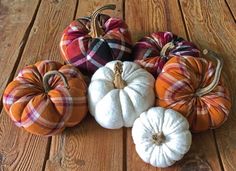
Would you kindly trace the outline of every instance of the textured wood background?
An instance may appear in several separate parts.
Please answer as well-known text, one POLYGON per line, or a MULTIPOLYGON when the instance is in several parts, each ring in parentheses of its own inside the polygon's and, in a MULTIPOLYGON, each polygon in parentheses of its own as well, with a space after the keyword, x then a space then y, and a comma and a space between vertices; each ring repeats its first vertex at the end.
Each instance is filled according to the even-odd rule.
POLYGON ((62 170, 103 171, 115 171, 126 170, 131 171, 164 170, 198 171, 202 170, 206 171, 210 170, 217 171, 221 170, 232 171, 236 169, 236 120, 236 106, 235 101, 236 91, 234 87, 236 83, 236 4, 236 0, 102 0, 5 0, 0 0, 0 97, 7 84, 11 81, 21 68, 28 64, 32 64, 39 60, 50 59, 62 61, 59 52, 59 42, 62 31, 72 20, 80 16, 88 15, 99 6, 109 3, 117 4, 116 10, 106 12, 112 16, 123 18, 129 26, 134 42, 149 33, 156 31, 171 31, 178 35, 194 42, 201 48, 208 48, 215 51, 224 58, 224 72, 228 78, 233 99, 233 108, 229 119, 221 128, 203 133, 193 135, 193 143, 190 150, 181 161, 166 169, 158 169, 144 163, 137 155, 131 137, 131 129, 108 130, 101 128, 90 115, 78 126, 67 130, 60 135, 49 138, 44 138, 32 135, 15 126, 2 108, 2 103, 0 103, 0 170, 45 170, 58 171, 62 170))

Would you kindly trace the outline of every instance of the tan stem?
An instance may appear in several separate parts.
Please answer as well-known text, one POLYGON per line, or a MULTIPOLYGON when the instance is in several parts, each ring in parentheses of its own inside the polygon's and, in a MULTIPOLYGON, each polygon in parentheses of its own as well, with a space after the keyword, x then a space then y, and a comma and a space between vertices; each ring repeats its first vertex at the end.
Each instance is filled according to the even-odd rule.
POLYGON ((212 51, 208 51, 207 49, 204 49, 203 52, 204 55, 209 54, 209 56, 214 58, 217 62, 217 64, 214 77, 212 82, 207 86, 203 88, 197 90, 197 92, 195 94, 198 96, 202 96, 209 93, 217 86, 220 79, 222 69, 223 65, 223 59, 216 54, 216 53, 212 51))
POLYGON ((45 90, 45 92, 49 92, 51 89, 51 88, 48 83, 49 80, 51 76, 56 75, 60 76, 60 77, 62 80, 64 84, 65 89, 66 88, 69 88, 69 86, 68 82, 66 78, 61 72, 54 70, 52 71, 50 71, 46 73, 43 77, 43 86, 45 90))
POLYGON ((175 46, 173 42, 168 42, 170 43, 165 44, 160 53, 161 58, 162 57, 163 57, 167 56, 165 55, 167 50, 170 49, 174 48, 175 46))
POLYGON ((165 139, 165 137, 163 133, 164 132, 160 132, 158 133, 157 133, 153 135, 152 134, 152 138, 155 144, 160 145, 163 143, 164 143, 165 139))
POLYGON ((114 82, 113 81, 115 88, 119 89, 123 89, 127 84, 126 83, 122 78, 123 67, 122 69, 123 64, 121 62, 117 62, 115 65, 114 70, 115 73, 114 82))
POLYGON ((103 6, 94 11, 91 16, 91 26, 89 35, 93 38, 96 38, 102 36, 104 34, 104 30, 99 26, 98 19, 98 15, 99 15, 101 11, 110 9, 111 10, 115 10, 116 6, 117 5, 112 4, 108 4, 108 5, 103 6))

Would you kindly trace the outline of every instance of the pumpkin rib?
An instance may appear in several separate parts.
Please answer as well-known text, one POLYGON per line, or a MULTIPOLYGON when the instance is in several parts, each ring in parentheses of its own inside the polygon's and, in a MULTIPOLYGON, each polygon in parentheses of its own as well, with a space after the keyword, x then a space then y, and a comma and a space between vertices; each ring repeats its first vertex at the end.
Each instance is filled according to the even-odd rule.
MULTIPOLYGON (((141 123, 143 127, 151 134, 154 133, 147 127, 146 126, 143 122, 142 120, 143 120, 141 115, 140 117, 141 119, 139 120, 134 122, 138 122, 139 121, 140 125, 141 123)), ((146 113, 145 114, 146 116, 146 113)), ((143 113, 143 115, 144 115, 144 114, 143 113)), ((149 125, 150 125, 150 124, 149 123, 149 125)))
POLYGON ((127 96, 127 99, 129 99, 131 105, 134 111, 136 111, 136 109, 133 102, 130 97, 128 93, 127 93, 125 89, 124 88, 122 92, 127 96))
POLYGON ((121 115, 123 125, 126 126, 126 122, 125 122, 123 114, 124 114, 124 107, 121 103, 120 96, 120 94, 122 90, 119 90, 118 93, 118 97, 119 101, 118 99, 120 110, 121 108, 121 113, 122 117, 121 115))
POLYGON ((29 87, 33 85, 31 83, 30 86, 26 84, 21 83, 17 80, 13 81, 8 85, 9 88, 4 92, 3 99, 4 106, 6 107, 7 111, 10 111, 10 107, 9 110, 7 106, 12 104, 16 102, 19 102, 19 98, 20 100, 21 96, 25 96, 27 94, 28 96, 30 92, 31 95, 35 94, 36 95, 40 93, 40 92, 35 93, 31 94, 31 93, 35 91, 32 90, 38 91, 38 89, 34 87, 29 87), (27 88, 28 93, 22 95, 18 93, 22 93, 25 88, 27 88), (21 92, 17 90, 22 89, 24 89, 21 92), (9 103, 9 96, 11 101, 9 103), (10 88, 10 92, 9 90, 10 88), (24 87, 21 87, 22 86, 24 87), (13 87, 15 88, 12 88, 13 87))
POLYGON ((112 90, 102 98, 104 99, 102 100, 101 100, 96 104, 94 116, 97 122, 102 126, 109 129, 118 129, 122 127, 121 121, 124 125, 124 122, 121 111, 121 105, 119 100, 116 101, 116 103, 112 103, 112 100, 109 101, 109 105, 106 100, 105 100, 103 100, 108 98, 116 95, 119 94, 119 90, 117 89, 113 89, 115 90, 112 90), (116 117, 120 117, 119 124, 116 118, 115 120, 109 120, 109 122, 104 122, 106 118, 104 117, 107 115, 111 115, 111 113, 109 112, 105 112, 103 111, 108 109, 106 108, 104 108, 104 102, 105 101, 107 102, 105 103, 107 106, 111 105, 115 106, 115 110, 114 110, 111 112, 115 114, 114 118, 116 117), (120 125, 115 125, 114 127, 114 124, 118 124, 120 125), (100 118, 101 114, 103 117, 100 118), (112 95, 107 95, 110 94, 112 95), (106 115, 103 114, 105 113, 106 115), (113 125, 110 124, 112 123, 113 125))
MULTIPOLYGON (((161 125, 160 128, 158 130, 155 130, 156 127, 153 126, 152 123, 149 118, 147 118, 148 125, 149 124, 152 130, 154 130, 160 132, 160 129, 162 129, 163 122, 161 121, 161 125)), ((152 115, 153 111, 150 111, 148 110, 147 115, 152 115), (148 112, 150 112, 149 114, 148 112)), ((163 115, 162 115, 163 116, 163 115)), ((158 127, 157 128, 158 128, 158 127)))

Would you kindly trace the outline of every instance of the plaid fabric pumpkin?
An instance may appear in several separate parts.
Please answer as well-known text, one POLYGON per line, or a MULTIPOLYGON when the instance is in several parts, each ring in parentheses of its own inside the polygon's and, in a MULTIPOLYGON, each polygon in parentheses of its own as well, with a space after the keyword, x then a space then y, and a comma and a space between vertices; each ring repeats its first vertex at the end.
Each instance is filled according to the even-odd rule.
POLYGON ((195 45, 193 43, 186 41, 182 38, 177 36, 170 32, 155 32, 157 33, 153 33, 149 36, 146 36, 137 42, 134 47, 132 56, 136 63, 140 64, 142 66, 156 77, 161 71, 165 63, 169 60, 171 56, 178 56, 187 55, 197 57, 199 56, 199 51, 195 45))
POLYGON ((193 132, 198 132, 210 129, 219 127, 227 118, 230 111, 231 105, 231 101, 230 97, 229 92, 222 78, 220 78, 220 74, 222 66, 219 65, 219 59, 217 67, 213 66, 212 62, 202 58, 197 58, 190 56, 184 56, 181 58, 174 56, 164 66, 162 71, 159 75, 156 80, 155 87, 157 98, 156 105, 163 107, 171 108, 183 114, 188 120, 191 128, 193 132))
MULTIPOLYGON (((105 65, 108 62, 117 59, 122 60, 126 60, 130 57, 132 47, 131 42, 131 38, 126 23, 120 19, 110 17, 106 15, 99 14, 100 10, 109 9, 111 8, 105 8, 108 6, 104 6, 93 13, 90 17, 86 17, 80 18, 74 21, 64 30, 60 43, 60 49, 62 56, 66 62, 78 67, 82 72, 91 75, 100 67, 105 65), (95 35, 95 29, 99 33, 95 35)), ((110 6, 113 8, 115 6, 110 6)))
POLYGON ((63 65, 57 62, 47 60, 45 61, 37 62, 36 64, 27 66, 21 70, 17 76, 6 88, 3 97, 3 101, 4 107, 7 112, 16 125, 34 134, 50 136, 58 133, 62 131, 67 127, 71 127, 79 123, 85 116, 87 112, 87 99, 86 95, 87 87, 78 69, 70 65, 63 65))

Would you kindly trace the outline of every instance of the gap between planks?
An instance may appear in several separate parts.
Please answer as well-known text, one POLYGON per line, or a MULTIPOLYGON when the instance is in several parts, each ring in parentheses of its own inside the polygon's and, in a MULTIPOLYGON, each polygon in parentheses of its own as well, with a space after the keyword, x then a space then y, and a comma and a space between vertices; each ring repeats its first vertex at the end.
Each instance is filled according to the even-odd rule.
MULTIPOLYGON (((225 0, 225 3, 227 5, 228 9, 232 16, 233 19, 233 18, 236 24, 236 11, 233 10, 236 10, 236 9, 234 9, 234 7, 231 8, 230 6, 230 3, 227 0, 225 0), (234 12, 233 12, 234 11, 234 12)), ((235 2, 232 1, 231 3, 235 3, 236 4, 235 2)), ((236 5, 235 5, 236 6, 236 5)))
MULTIPOLYGON (((211 130, 211 133, 213 136, 214 143, 216 148, 216 152, 218 157, 220 167, 222 171, 224 171, 224 169, 222 161, 218 147, 218 145, 216 139, 215 131, 213 130, 211 130)), ((190 41, 191 41, 188 28, 187 27, 186 20, 185 22, 183 10, 181 5, 180 0, 178 0, 178 4, 180 9, 182 18, 184 25, 185 31, 187 36, 187 40, 190 41)))
MULTIPOLYGON (((216 51, 218 53, 224 58, 226 68, 225 66, 223 69, 227 74, 231 86, 235 85, 235 79, 233 79, 236 71, 234 66, 235 60, 235 49, 233 48, 236 43, 235 39, 231 39, 236 36, 235 27, 235 19, 232 15, 230 9, 233 9, 234 6, 229 7, 225 0, 213 1, 193 1, 181 0, 181 7, 185 9, 186 20, 188 27, 188 31, 191 35, 191 39, 196 42, 199 46, 209 48, 216 51), (193 17, 199 18, 201 19, 192 19, 193 17), (198 26, 193 29, 196 24, 198 26)), ((216 146, 217 153, 219 160, 221 166, 223 170, 231 170, 235 168, 235 158, 230 156, 234 156, 235 152, 234 144, 235 144, 233 137, 235 137, 235 123, 234 125, 235 115, 234 113, 235 109, 235 104, 233 99, 232 104, 232 110, 230 114, 227 122, 213 132, 214 139, 216 146)), ((232 93, 232 97, 235 96, 235 91, 232 89, 230 92, 232 93)), ((229 1, 233 6, 233 1, 229 1)))
MULTIPOLYGON (((222 160, 219 152, 218 145, 216 141, 216 138, 214 130, 211 130, 211 132, 213 136, 214 143, 215 145, 218 158, 220 167, 222 171, 224 171, 223 166, 222 160)), ((184 26, 184 27, 186 34, 188 42, 189 41, 191 41, 190 36, 188 31, 186 22, 184 18, 184 15, 183 10, 181 5, 180 0, 178 0, 178 4, 180 9, 182 19, 184 26)))
MULTIPOLYGON (((18 67, 20 61, 26 44, 30 34, 32 28, 35 21, 35 19, 37 15, 37 13, 41 3, 41 0, 39 0, 34 13, 30 22, 26 29, 26 30, 23 36, 22 40, 21 40, 18 48, 13 55, 13 56, 17 55, 17 58, 15 63, 9 76, 9 77, 6 78, 7 80, 5 87, 6 89, 6 87, 13 79, 16 73, 16 71, 18 67)), ((3 97, 3 93, 2 93, 0 101, 0 114, 1 114, 3 107, 3 101, 2 103, 3 97)))
MULTIPOLYGON (((45 158, 44 158, 42 170, 45 171, 46 171, 46 164, 49 159, 50 155, 50 153, 52 142, 52 137, 50 137, 49 136, 48 141, 46 152, 45 158)), ((76 0, 76 3, 73 16, 73 20, 77 19, 76 18, 76 14, 78 9, 79 1, 80 0, 76 0)))

